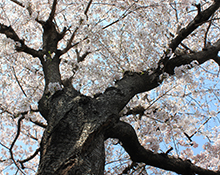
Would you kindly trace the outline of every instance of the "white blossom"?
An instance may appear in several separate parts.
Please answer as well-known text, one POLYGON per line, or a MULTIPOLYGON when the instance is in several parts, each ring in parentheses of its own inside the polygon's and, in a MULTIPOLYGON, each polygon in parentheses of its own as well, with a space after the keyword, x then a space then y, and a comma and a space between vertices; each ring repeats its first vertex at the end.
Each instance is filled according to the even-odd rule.
POLYGON ((190 63, 193 67, 194 67, 200 64, 199 63, 197 60, 195 60, 190 63))
POLYGON ((54 94, 56 91, 61 90, 62 90, 62 88, 59 82, 50 83, 52 82, 50 82, 48 85, 48 91, 52 94, 54 94))
POLYGON ((175 67, 174 71, 175 75, 177 78, 181 78, 182 77, 184 73, 188 72, 188 66, 186 65, 182 65, 178 67, 175 67))

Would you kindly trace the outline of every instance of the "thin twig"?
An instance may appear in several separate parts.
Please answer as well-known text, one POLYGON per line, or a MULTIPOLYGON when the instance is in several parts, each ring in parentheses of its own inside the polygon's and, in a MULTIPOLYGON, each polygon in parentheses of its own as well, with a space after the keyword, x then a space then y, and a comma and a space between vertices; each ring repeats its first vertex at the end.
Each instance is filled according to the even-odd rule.
POLYGON ((109 27, 118 22, 122 19, 123 19, 131 13, 134 11, 129 11, 128 13, 128 10, 135 4, 133 3, 132 5, 128 7, 125 11, 118 19, 107 25, 102 28, 103 30, 109 27))
POLYGON ((168 94, 171 90, 175 89, 178 85, 175 85, 175 86, 171 88, 161 95, 154 100, 145 110, 149 109, 149 108, 161 98, 168 94))
POLYGON ((38 155, 38 154, 40 150, 40 148, 37 148, 35 152, 33 153, 34 154, 29 157, 23 160, 18 160, 18 161, 21 165, 22 169, 24 169, 25 168, 23 164, 26 162, 30 161, 32 159, 37 155, 38 155))
POLYGON ((90 0, 84 12, 85 16, 86 14, 86 18, 88 21, 88 17, 87 13, 91 5, 93 0, 90 0))
POLYGON ((18 79, 16 75, 14 67, 12 65, 12 70, 15 78, 21 90, 26 97, 28 96, 26 94, 18 79))
POLYGON ((176 8, 176 2, 172 3, 170 3, 170 5, 175 12, 176 20, 177 24, 179 22, 178 17, 178 12, 176 8), (175 7, 172 5, 173 3, 175 6, 175 7))
POLYGON ((134 3, 130 6, 129 6, 119 18, 111 23, 103 27, 102 29, 105 29, 109 27, 118 22, 126 17, 130 14, 141 9, 144 9, 152 7, 161 6, 157 4, 156 4, 144 6, 140 6, 133 10, 129 11, 128 10, 136 3, 134 3))
POLYGON ((13 141, 11 145, 10 149, 11 151, 15 143, 19 136, 21 127, 21 121, 25 118, 25 114, 27 114, 27 112, 23 113, 22 112, 22 116, 23 117, 19 118, 18 122, 17 133, 14 140, 13 141))
POLYGON ((0 114, 6 113, 10 115, 14 118, 15 118, 15 115, 11 112, 5 109, 2 105, 1 103, 0 105, 0 109, 2 112, 0 114))
POLYGON ((0 144, 3 148, 4 147, 9 150, 10 148, 6 146, 0 142, 0 144))
POLYGON ((196 133, 198 133, 201 128, 212 118, 212 116, 210 117, 205 121, 204 121, 200 127, 191 135, 190 136, 191 139, 196 133))
POLYGON ((66 53, 72 48, 76 46, 81 42, 89 38, 87 37, 89 36, 84 37, 82 40, 77 42, 73 44, 72 43, 74 39, 76 34, 83 22, 83 20, 81 17, 79 20, 79 26, 76 27, 69 40, 67 43, 67 46, 61 51, 61 55, 66 53))
POLYGON ((65 54, 71 47, 71 45, 74 38, 79 28, 80 27, 76 27, 69 40, 66 47, 63 51, 65 54))
POLYGON ((68 50, 76 46, 83 41, 89 38, 88 37, 87 35, 86 37, 79 41, 71 45, 69 46, 71 47, 67 47, 61 51, 61 55, 66 54, 64 53, 68 52, 68 50))

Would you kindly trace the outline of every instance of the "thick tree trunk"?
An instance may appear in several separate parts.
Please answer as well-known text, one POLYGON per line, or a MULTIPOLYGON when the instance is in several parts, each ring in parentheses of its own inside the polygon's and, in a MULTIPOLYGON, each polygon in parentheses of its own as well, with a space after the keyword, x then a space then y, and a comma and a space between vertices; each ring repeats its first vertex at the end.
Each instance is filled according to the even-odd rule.
MULTIPOLYGON (((37 174, 42 175, 48 175, 52 174, 60 175, 64 175, 71 174, 69 175, 95 174, 100 175, 104 174, 104 142, 103 135, 96 136, 91 142, 88 146, 81 145, 81 141, 83 136, 77 140, 72 139, 70 140, 73 134, 65 132, 55 133, 53 137, 42 146, 43 149, 41 153, 41 159, 39 169, 37 174)), ((73 131, 67 130, 71 132, 73 131)))
POLYGON ((94 103, 92 98, 81 95, 72 89, 65 88, 61 91, 56 92, 53 96, 40 99, 39 106, 43 115, 48 115, 48 125, 44 133, 41 143, 40 166, 39 164, 38 175, 63 174, 61 175, 74 174, 96 174, 96 175, 104 173, 104 163, 105 159, 104 150, 104 136, 102 127, 100 122, 98 112, 94 109, 97 107, 94 103))

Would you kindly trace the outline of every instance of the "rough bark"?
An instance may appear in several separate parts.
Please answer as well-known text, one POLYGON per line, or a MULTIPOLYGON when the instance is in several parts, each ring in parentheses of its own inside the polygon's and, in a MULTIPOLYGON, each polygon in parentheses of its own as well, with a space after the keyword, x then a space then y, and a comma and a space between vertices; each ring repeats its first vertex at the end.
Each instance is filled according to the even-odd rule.
POLYGON ((97 107, 91 98, 81 95, 72 89, 65 88, 61 91, 57 92, 51 97, 48 100, 48 115, 50 116, 47 121, 48 121, 48 125, 44 133, 41 144, 41 156, 39 169, 37 174, 84 174, 103 174, 104 168, 104 137, 101 125, 103 123, 98 119, 101 117, 98 111, 96 111, 97 107))

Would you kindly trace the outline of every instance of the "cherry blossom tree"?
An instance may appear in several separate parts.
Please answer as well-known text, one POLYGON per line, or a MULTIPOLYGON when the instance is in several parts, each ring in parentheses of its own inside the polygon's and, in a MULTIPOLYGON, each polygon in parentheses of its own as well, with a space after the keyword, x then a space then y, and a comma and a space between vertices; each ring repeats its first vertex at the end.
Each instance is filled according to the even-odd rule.
POLYGON ((1 91, 0 106, 1 118, 0 127, 1 131, 0 144, 1 149, 0 164, 0 172, 4 174, 16 173, 21 174, 81 174, 170 174, 175 173, 188 175, 199 174, 211 175, 220 174, 220 141, 219 128, 220 99, 219 72, 220 60, 219 56, 220 46, 219 0, 182 1, 176 0, 107 0, 103 1, 93 0, 82 0, 78 1, 70 0, 1 0, 0 7, 1 83, 1 91), (201 143, 197 138, 203 138, 201 143))

